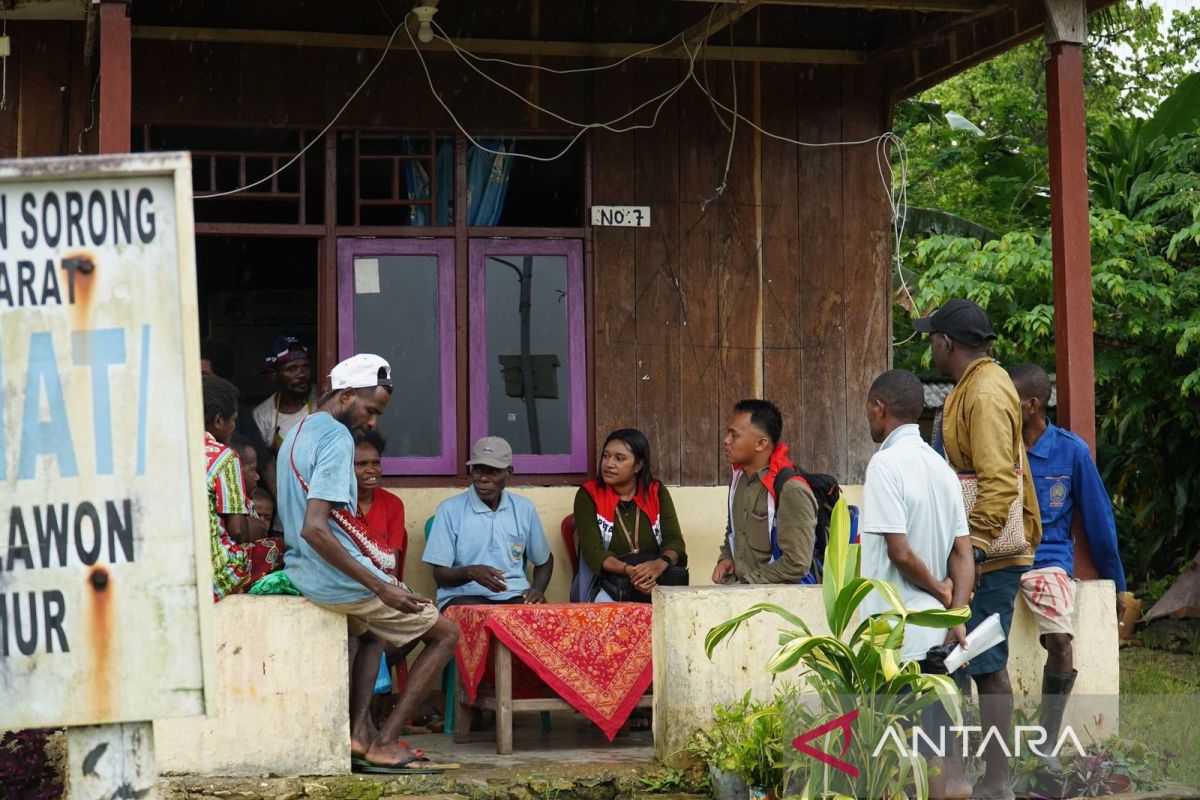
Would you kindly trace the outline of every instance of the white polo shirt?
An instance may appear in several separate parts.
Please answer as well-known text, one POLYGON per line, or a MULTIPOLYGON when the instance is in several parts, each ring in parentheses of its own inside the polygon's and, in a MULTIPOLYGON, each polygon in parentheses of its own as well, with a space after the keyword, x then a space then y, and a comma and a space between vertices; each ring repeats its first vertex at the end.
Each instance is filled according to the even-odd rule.
MULTIPOLYGON (((884 534, 907 534, 910 549, 924 562, 935 579, 942 580, 948 575, 947 562, 955 537, 969 535, 958 477, 946 461, 922 440, 916 423, 896 428, 885 440, 868 464, 861 502, 861 572, 863 577, 882 578, 895 585, 905 606, 912 611, 942 608, 937 599, 907 580, 889 558, 884 534)), ((903 660, 922 660, 929 648, 944 643, 945 629, 925 628, 913 625, 906 628, 902 651, 903 660)), ((873 591, 861 604, 861 614, 879 613, 887 609, 887 603, 873 591)))

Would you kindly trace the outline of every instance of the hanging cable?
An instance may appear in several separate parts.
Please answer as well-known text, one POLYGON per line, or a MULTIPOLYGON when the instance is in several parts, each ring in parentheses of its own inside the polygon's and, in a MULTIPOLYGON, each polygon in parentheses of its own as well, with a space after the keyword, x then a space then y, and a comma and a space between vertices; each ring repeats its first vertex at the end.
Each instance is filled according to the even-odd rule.
MULTIPOLYGON (((405 29, 415 51, 433 96, 450 118, 459 132, 479 150, 501 156, 520 158, 542 162, 551 162, 565 155, 588 130, 599 128, 616 133, 650 129, 656 126, 663 107, 694 77, 695 61, 699 51, 692 53, 684 40, 682 45, 689 56, 687 74, 675 85, 610 122, 594 123, 580 123, 564 117, 529 100, 522 95, 474 66, 460 52, 460 57, 485 79, 518 98, 528 106, 579 129, 560 151, 550 156, 540 156, 517 152, 506 152, 494 150, 480 143, 465 127, 438 93, 427 63, 410 30, 405 29), (618 123, 657 101, 658 105, 649 124, 633 124, 623 127, 614 127, 618 123)), ((436 23, 432 23, 437 37, 448 44, 457 52, 461 49, 447 37, 436 23)))
POLYGON ((733 57, 733 33, 731 25, 729 32, 730 57, 729 62, 733 103, 733 112, 729 129, 729 141, 723 173, 721 181, 712 194, 700 203, 701 213, 712 203, 719 199, 726 190, 736 138, 738 117, 737 111, 738 105, 738 91, 735 61, 733 57))
POLYGON ((331 129, 344 112, 376 73, 388 54, 396 36, 401 28, 406 26, 407 14, 405 19, 393 30, 379 58, 371 69, 335 114, 326 126, 307 144, 283 165, 266 176, 258 180, 232 190, 205 194, 193 195, 193 199, 207 199, 233 195, 253 188, 269 181, 284 171, 297 161, 331 129))

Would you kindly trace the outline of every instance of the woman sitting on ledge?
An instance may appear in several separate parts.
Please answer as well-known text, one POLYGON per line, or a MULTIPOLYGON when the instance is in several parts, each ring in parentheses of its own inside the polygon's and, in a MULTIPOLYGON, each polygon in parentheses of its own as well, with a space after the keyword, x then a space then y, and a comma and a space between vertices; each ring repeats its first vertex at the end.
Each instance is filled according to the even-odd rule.
POLYGON ((571 595, 574 601, 597 602, 628 601, 649 603, 649 595, 655 585, 687 585, 685 545, 675 510, 667 489, 653 478, 649 444, 645 435, 637 429, 620 429, 610 434, 604 442, 597 477, 583 484, 576 495, 574 508, 580 563, 571 595))

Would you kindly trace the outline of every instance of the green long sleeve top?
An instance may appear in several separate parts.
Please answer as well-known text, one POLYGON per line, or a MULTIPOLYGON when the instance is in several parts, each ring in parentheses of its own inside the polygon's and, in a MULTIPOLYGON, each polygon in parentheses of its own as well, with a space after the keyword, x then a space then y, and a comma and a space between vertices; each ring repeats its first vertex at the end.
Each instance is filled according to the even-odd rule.
MULTIPOLYGON (((630 550, 626 537, 616 524, 609 546, 605 548, 601 536, 594 502, 586 490, 581 488, 577 493, 574 503, 574 514, 576 525, 576 539, 582 561, 597 575, 603 574, 603 562, 608 556, 618 557, 628 554, 630 550)), ((659 493, 659 509, 662 538, 661 546, 656 542, 648 516, 632 500, 618 502, 616 513, 625 523, 631 533, 635 530, 635 515, 641 515, 641 520, 638 535, 639 552, 658 554, 665 550, 672 550, 679 554, 681 565, 686 554, 685 545, 676 512, 667 489, 660 484, 659 493)))

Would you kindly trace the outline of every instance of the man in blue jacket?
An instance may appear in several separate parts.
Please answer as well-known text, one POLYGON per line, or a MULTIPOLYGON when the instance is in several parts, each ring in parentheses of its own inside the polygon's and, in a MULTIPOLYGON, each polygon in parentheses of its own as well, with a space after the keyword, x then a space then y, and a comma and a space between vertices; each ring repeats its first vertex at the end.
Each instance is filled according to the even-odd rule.
MULTIPOLYGON (((1049 422, 1045 415, 1052 389, 1047 373, 1038 365, 1023 364, 1009 370, 1021 402, 1024 441, 1038 497, 1043 533, 1032 568, 1021 577, 1021 592, 1037 620, 1041 643, 1048 653, 1043 675, 1042 726, 1046 729, 1050 744, 1057 742, 1063 713, 1078 672, 1073 668, 1074 554, 1072 522, 1078 516, 1090 547, 1091 556, 1101 577, 1115 582, 1117 593, 1117 617, 1121 617, 1125 579, 1118 551, 1116 531, 1111 502, 1086 443, 1076 435, 1049 422)), ((1047 759, 1052 770, 1057 766, 1057 759, 1047 759)))

